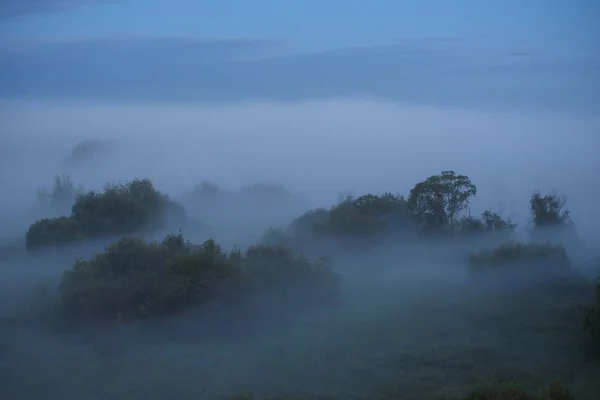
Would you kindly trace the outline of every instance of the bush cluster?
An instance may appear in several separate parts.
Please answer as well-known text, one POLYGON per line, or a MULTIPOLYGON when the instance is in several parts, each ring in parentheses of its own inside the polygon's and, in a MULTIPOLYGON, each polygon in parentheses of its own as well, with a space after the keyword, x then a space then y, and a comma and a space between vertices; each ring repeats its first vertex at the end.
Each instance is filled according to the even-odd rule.
POLYGON ((239 305, 251 301, 258 296, 272 296, 275 304, 319 302, 334 298, 338 280, 331 270, 328 259, 310 262, 302 256, 297 256, 284 248, 263 246, 252 247, 243 254, 238 250, 226 252, 211 239, 198 246, 186 242, 181 235, 168 235, 162 242, 149 242, 134 238, 125 238, 112 245, 105 251, 88 260, 78 260, 70 271, 66 272, 59 287, 61 315, 78 319, 87 318, 110 321, 139 319, 171 315, 192 305, 203 305, 215 302, 239 305))
POLYGON ((182 224, 185 219, 185 212, 180 206, 173 202, 164 194, 155 189, 151 181, 144 179, 136 179, 124 184, 107 186, 103 192, 91 191, 78 195, 69 217, 46 218, 37 221, 29 227, 26 236, 26 248, 31 250, 50 245, 64 244, 90 238, 132 234, 143 229, 156 230, 165 228, 170 218, 174 217, 177 224, 182 224))
POLYGON ((516 227, 509 219, 505 219, 499 214, 488 209, 479 217, 466 216, 462 213, 468 208, 469 201, 476 193, 476 189, 467 176, 457 174, 452 171, 445 171, 440 174, 428 177, 425 181, 419 183, 411 190, 408 198, 401 195, 388 192, 379 195, 369 194, 356 197, 348 196, 328 209, 316 209, 305 213, 296 219, 285 229, 270 229, 266 232, 264 240, 270 243, 276 242, 297 245, 311 240, 318 242, 324 239, 342 241, 350 239, 353 247, 357 248, 357 240, 361 245, 376 244, 390 238, 414 238, 424 236, 461 237, 494 233, 501 239, 509 238, 516 227))
POLYGON ((76 219, 68 217, 58 217, 56 218, 48 218, 39 220, 30 226, 26 234, 26 245, 29 250, 37 247, 59 245, 81 241, 85 237, 82 226, 76 219))
POLYGON ((485 276, 497 278, 503 276, 518 277, 524 279, 564 278, 573 276, 573 272, 565 249, 562 245, 530 243, 509 242, 492 249, 470 254, 467 261, 471 272, 474 276, 485 276))

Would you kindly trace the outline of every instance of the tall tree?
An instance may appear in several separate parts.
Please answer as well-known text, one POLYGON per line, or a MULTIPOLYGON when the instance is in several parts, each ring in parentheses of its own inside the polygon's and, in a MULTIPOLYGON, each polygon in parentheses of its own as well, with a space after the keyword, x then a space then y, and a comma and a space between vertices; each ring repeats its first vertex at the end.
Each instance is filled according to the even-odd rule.
POLYGON ((476 195, 476 187, 466 175, 457 175, 453 170, 446 170, 437 175, 430 176, 424 181, 416 184, 414 188, 410 191, 408 202, 409 207, 414 216, 426 224, 427 227, 433 229, 453 228, 456 221, 463 211, 467 209, 471 198, 476 195))

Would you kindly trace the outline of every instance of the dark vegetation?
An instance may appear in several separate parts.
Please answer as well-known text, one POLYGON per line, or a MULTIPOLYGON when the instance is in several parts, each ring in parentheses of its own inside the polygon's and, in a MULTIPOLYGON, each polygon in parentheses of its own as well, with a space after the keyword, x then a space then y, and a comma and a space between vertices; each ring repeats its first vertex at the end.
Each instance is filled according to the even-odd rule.
MULTIPOLYGON (((181 200, 186 209, 156 189, 149 180, 137 179, 124 184, 107 186, 104 191, 76 192, 68 177, 57 178, 53 195, 43 191, 41 195, 50 210, 59 210, 71 203, 69 215, 39 219, 26 232, 26 249, 37 252, 102 238, 116 238, 109 247, 87 259, 80 258, 64 274, 60 283, 53 316, 61 321, 91 321, 102 324, 128 324, 143 320, 165 320, 189 310, 218 308, 220 313, 250 319, 267 305, 281 316, 295 316, 299 310, 320 309, 339 300, 343 282, 334 267, 343 275, 344 269, 324 254, 341 259, 403 243, 440 249, 437 256, 441 261, 449 259, 448 246, 456 247, 470 278, 480 290, 482 279, 493 285, 514 282, 525 283, 525 296, 540 290, 552 290, 550 283, 573 284, 573 292, 592 288, 578 272, 569 256, 570 248, 576 241, 575 227, 566 208, 566 199, 557 193, 533 194, 530 201, 531 221, 529 242, 518 241, 515 232, 517 225, 497 212, 488 209, 479 216, 471 216, 469 204, 478 191, 468 177, 451 171, 445 171, 416 184, 407 197, 392 193, 349 196, 327 209, 316 209, 303 213, 285 227, 268 229, 260 243, 245 249, 225 250, 211 238, 198 245, 186 241, 183 234, 168 234, 160 241, 142 238, 148 232, 159 234, 182 229, 187 219, 186 210, 200 211, 196 216, 216 224, 226 221, 213 215, 218 211, 225 213, 244 203, 239 215, 249 216, 258 204, 274 209, 284 204, 298 207, 285 188, 275 185, 257 185, 230 193, 206 181, 181 200)), ((556 382, 544 393, 530 393, 515 385, 492 385, 478 388, 461 398, 467 400, 565 400, 574 398, 565 387, 556 382)), ((586 313, 582 327, 589 334, 591 351, 600 345, 600 284, 596 283, 596 302, 586 313)), ((251 394, 241 394, 235 399, 254 399, 251 394)), ((404 398, 399 393, 385 398, 404 398)), ((551 301, 552 291, 542 300, 551 301)), ((375 271, 377 266, 363 266, 375 271)))
POLYGON ((201 305, 216 302, 239 307, 249 304, 255 297, 267 294, 269 301, 279 304, 299 305, 313 303, 321 305, 326 301, 334 299, 339 281, 324 259, 312 263, 282 247, 253 246, 243 254, 238 250, 226 252, 211 239, 198 246, 185 241, 182 235, 169 235, 161 242, 148 242, 133 238, 122 239, 88 261, 78 260, 70 271, 66 272, 59 288, 61 314, 73 318, 89 318, 110 321, 124 321, 171 315, 193 305, 201 305))
MULTIPOLYGON (((128 183, 115 185, 107 185, 103 192, 91 191, 77 194, 69 216, 41 219, 31 225, 26 235, 26 246, 30 251, 51 245, 66 244, 80 241, 85 238, 90 239, 132 234, 143 230, 158 231, 168 228, 170 224, 181 225, 185 220, 185 211, 181 206, 170 200, 168 196, 155 189, 152 183, 146 179, 136 179, 128 183)), ((58 178, 54 190, 62 196, 63 191, 55 188, 67 180, 58 178)), ((68 199, 61 196, 59 205, 67 203, 68 199)))

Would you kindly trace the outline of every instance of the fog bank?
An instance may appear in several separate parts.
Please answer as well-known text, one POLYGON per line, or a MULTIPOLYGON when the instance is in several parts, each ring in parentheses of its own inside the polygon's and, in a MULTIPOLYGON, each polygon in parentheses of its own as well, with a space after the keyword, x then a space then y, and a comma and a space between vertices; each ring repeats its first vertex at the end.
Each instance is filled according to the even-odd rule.
POLYGON ((442 170, 451 169, 469 175, 480 190, 471 210, 476 213, 483 207, 500 207, 521 222, 526 222, 528 198, 533 190, 557 189, 569 196, 570 207, 580 228, 589 232, 598 230, 593 198, 600 192, 600 183, 595 175, 600 167, 597 151, 600 147, 600 118, 592 115, 525 113, 485 113, 459 109, 411 106, 365 98, 346 98, 290 103, 252 102, 214 106, 171 103, 133 104, 4 100, 0 102, 1 156, 0 180, 11 195, 2 197, 3 207, 22 207, 33 198, 36 187, 49 185, 56 173, 69 172, 75 182, 84 184, 86 188, 101 187, 104 183, 142 177, 150 177, 161 190, 177 195, 206 179, 228 188, 259 182, 282 183, 292 190, 308 195, 315 205, 329 205, 342 193, 394 191, 406 194, 415 183, 442 170), (105 139, 115 143, 115 154, 72 168, 66 168, 63 161, 77 143, 86 139, 105 139))

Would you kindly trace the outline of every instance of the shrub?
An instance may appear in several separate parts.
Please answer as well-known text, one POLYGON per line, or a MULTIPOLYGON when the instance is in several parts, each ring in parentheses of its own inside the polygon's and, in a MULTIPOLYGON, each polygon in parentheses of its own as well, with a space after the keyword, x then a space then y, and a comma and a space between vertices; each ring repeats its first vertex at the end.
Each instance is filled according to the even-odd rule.
POLYGON ((310 262, 304 255, 296 255, 288 249, 282 246, 271 246, 259 245, 248 248, 242 263, 248 286, 254 292, 266 292, 272 296, 274 287, 277 295, 277 301, 282 305, 289 305, 310 302, 320 303, 333 300, 336 294, 335 289, 339 279, 331 270, 332 261, 326 257, 322 257, 315 262, 310 262))
POLYGON ((535 192, 531 197, 530 202, 530 209, 533 221, 534 227, 539 228, 550 226, 555 226, 563 224, 570 220, 570 215, 569 211, 565 209, 567 198, 564 196, 554 192, 543 195, 539 192, 535 192))
POLYGON ((239 251, 225 252, 212 239, 198 246, 193 246, 180 235, 168 235, 161 243, 129 238, 123 239, 88 261, 78 260, 70 271, 65 272, 59 288, 61 315, 78 319, 87 318, 106 320, 127 320, 171 315, 191 305, 206 305, 214 301, 240 305, 247 303, 251 296, 275 293, 275 304, 289 303, 287 296, 308 293, 307 301, 323 294, 331 294, 337 281, 325 260, 312 263, 280 247, 257 246, 249 249, 243 257, 239 251))
POLYGON ((165 215, 170 203, 168 197, 155 189, 151 181, 147 179, 137 179, 122 185, 107 186, 103 193, 92 191, 78 197, 76 202, 72 209, 72 217, 80 222, 85 232, 92 236, 105 236, 115 234, 129 234, 145 228, 162 228, 165 221, 165 215))
MULTIPOLYGON (((366 194, 357 198, 350 196, 329 209, 326 215, 320 210, 313 211, 312 214, 306 214, 304 218, 310 223, 312 223, 313 231, 318 234, 338 238, 357 238, 380 237, 406 227, 407 217, 407 202, 404 197, 390 193, 385 193, 381 195, 366 194)), ((295 221, 297 227, 300 221, 295 221)))
POLYGON ((329 213, 327 209, 319 208, 321 209, 314 209, 306 212, 293 220, 287 230, 292 235, 298 237, 309 237, 314 234, 318 227, 326 223, 329 216, 329 213))
POLYGON ((535 191, 530 200, 530 210, 532 218, 533 229, 529 233, 531 240, 536 241, 550 241, 563 244, 568 248, 577 251, 581 250, 582 243, 570 213, 566 208, 567 198, 555 191, 543 195, 535 191))
POLYGON ((573 400, 574 398, 568 389, 560 382, 553 382, 546 391, 537 394, 527 391, 523 388, 514 384, 497 384, 487 385, 476 389, 459 400, 573 400))
POLYGON ((111 320, 122 318, 131 319, 168 314, 185 307, 199 296, 206 298, 218 283, 217 279, 225 279, 231 268, 227 268, 226 255, 214 249, 210 244, 193 248, 183 240, 181 235, 175 236, 169 235, 161 242, 146 242, 140 239, 126 238, 108 247, 106 251, 97 255, 88 261, 78 260, 70 271, 66 272, 60 284, 61 308, 64 314, 73 317, 88 317, 111 320))
POLYGON ((476 253, 471 253, 468 258, 468 264, 472 273, 479 274, 493 274, 497 277, 499 273, 504 275, 517 276, 525 278, 562 277, 570 276, 572 272, 566 250, 563 246, 549 243, 541 244, 534 243, 526 244, 515 242, 511 242, 492 249, 476 253))
POLYGON ((27 241, 38 247, 68 242, 70 237, 73 241, 80 240, 83 236, 90 238, 117 235, 125 235, 134 233, 144 229, 154 231, 166 228, 171 224, 180 229, 185 222, 185 212, 181 206, 171 201, 168 196, 156 190, 151 181, 144 179, 136 179, 126 184, 107 186, 103 192, 91 191, 78 196, 75 203, 72 207, 70 218, 62 217, 53 222, 46 220, 37 221, 30 228, 31 236, 28 232, 27 241), (34 238, 46 236, 43 240, 34 238), (69 221, 71 225, 65 225, 65 221, 69 221), (50 238, 54 234, 57 238, 50 238))
POLYGON ((41 247, 53 245, 60 245, 80 241, 85 237, 82 227, 77 220, 69 217, 60 217, 56 218, 41 219, 30 226, 26 234, 26 249, 33 250, 41 247))
POLYGON ((467 217, 458 220, 457 225, 457 233, 465 235, 496 234, 501 234, 504 236, 508 236, 513 233, 517 225, 512 222, 510 218, 504 219, 500 214, 487 209, 486 211, 482 213, 481 218, 467 217))

